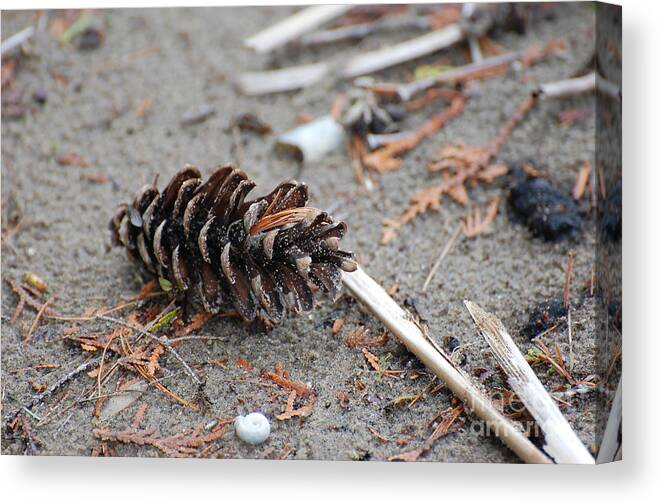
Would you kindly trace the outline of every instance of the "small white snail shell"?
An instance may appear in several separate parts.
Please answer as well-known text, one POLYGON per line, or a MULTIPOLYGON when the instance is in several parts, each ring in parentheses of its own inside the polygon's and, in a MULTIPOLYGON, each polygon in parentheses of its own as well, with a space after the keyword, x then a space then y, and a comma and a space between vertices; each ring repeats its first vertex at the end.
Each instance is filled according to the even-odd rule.
POLYGON ((245 442, 252 444, 259 444, 263 442, 269 437, 271 428, 269 420, 261 413, 257 412, 253 412, 245 416, 239 416, 235 419, 234 424, 235 430, 238 437, 245 442))

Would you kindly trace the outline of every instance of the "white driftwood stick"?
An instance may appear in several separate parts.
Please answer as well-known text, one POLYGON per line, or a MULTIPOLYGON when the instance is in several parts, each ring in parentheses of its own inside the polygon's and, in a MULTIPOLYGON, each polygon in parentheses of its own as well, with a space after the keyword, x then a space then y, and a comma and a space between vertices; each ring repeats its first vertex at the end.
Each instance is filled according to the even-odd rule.
POLYGON ((615 100, 619 101, 621 98, 621 88, 612 82, 607 80, 598 74, 596 76, 596 86, 598 91, 615 100))
POLYGON ((360 268, 351 273, 343 273, 343 282, 352 295, 368 308, 412 353, 442 380, 467 409, 472 411, 485 422, 496 435, 526 463, 552 463, 549 459, 519 430, 495 408, 488 398, 484 397, 468 378, 455 367, 444 352, 430 339, 426 337, 420 328, 402 308, 386 293, 384 289, 360 268))
POLYGON ((381 70, 393 66, 427 55, 455 44, 464 38, 464 33, 459 24, 455 23, 444 28, 410 40, 394 45, 353 57, 342 71, 343 78, 351 78, 381 70))
POLYGON ((10 52, 25 42, 34 35, 35 31, 34 26, 28 26, 28 27, 13 35, 1 43, 0 50, 0 54, 4 55, 10 52))
POLYGON ((241 91, 245 94, 250 96, 281 92, 290 91, 310 86, 320 81, 328 74, 330 67, 326 62, 290 67, 278 70, 262 72, 248 72, 240 74, 237 83, 241 91))
POLYGON ((426 17, 404 18, 399 17, 386 17, 370 22, 352 25, 326 30, 314 32, 301 36, 299 40, 293 43, 297 46, 305 47, 316 46, 362 39, 375 32, 403 30, 409 29, 426 30, 432 29, 431 21, 426 17))
POLYGON ((259 95, 294 90, 308 87, 317 83, 328 76, 346 78, 351 78, 381 70, 431 53, 449 46, 461 40, 465 36, 457 23, 445 28, 389 47, 355 56, 338 69, 333 67, 330 62, 321 62, 269 71, 244 73, 239 76, 238 83, 239 87, 244 94, 251 95, 259 95))
POLYGON ((393 89, 403 101, 408 101, 415 95, 432 87, 445 83, 458 81, 466 79, 479 72, 511 64, 521 59, 526 55, 526 51, 515 51, 483 59, 481 61, 444 71, 433 77, 405 84, 397 85, 393 85, 393 89))
POLYGON ((597 458, 597 463, 607 463, 616 460, 617 456, 621 449, 621 444, 618 440, 618 435, 622 419, 622 379, 620 378, 604 433, 602 443, 597 458))
POLYGON ((563 98, 577 95, 578 94, 594 91, 596 87, 596 74, 593 72, 580 77, 542 84, 539 86, 539 90, 543 98, 563 98))
POLYGON ((500 366, 508 377, 509 384, 533 417, 545 435, 545 451, 558 463, 591 464, 596 463, 560 411, 555 402, 547 392, 499 319, 470 301, 464 301, 465 305, 482 335, 488 343, 500 366))
POLYGON ((342 15, 350 9, 353 5, 320 5, 305 8, 293 15, 246 39, 244 44, 259 53, 267 53, 282 46, 306 33, 315 29, 333 19, 342 15))

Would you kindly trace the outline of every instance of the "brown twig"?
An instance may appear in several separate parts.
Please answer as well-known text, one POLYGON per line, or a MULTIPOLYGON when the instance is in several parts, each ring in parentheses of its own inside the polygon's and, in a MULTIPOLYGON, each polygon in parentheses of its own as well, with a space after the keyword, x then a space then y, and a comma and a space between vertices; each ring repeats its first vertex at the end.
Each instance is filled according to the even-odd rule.
POLYGON ((30 328, 23 341, 24 345, 28 342, 32 334, 36 328, 41 318, 48 308, 48 306, 54 302, 58 295, 54 295, 50 298, 42 305, 30 327, 30 328))
POLYGON ((96 318, 102 320, 116 324, 122 325, 135 331, 149 338, 165 347, 182 365, 187 373, 192 379, 196 385, 200 386, 204 383, 190 367, 174 348, 169 343, 166 338, 157 336, 145 329, 138 326, 122 320, 104 315, 97 315, 96 318))
POLYGON ((436 440, 448 434, 451 427, 463 412, 464 408, 463 404, 459 404, 459 405, 443 413, 442 420, 430 435, 419 448, 408 452, 389 457, 388 461, 399 461, 412 462, 417 461, 419 457, 431 448, 436 440))
POLYGON ((572 195, 574 199, 578 201, 582 198, 586 188, 588 184, 591 171, 591 167, 590 163, 586 160, 582 165, 577 177, 573 190, 572 195))
POLYGON ((364 165, 370 169, 378 173, 383 173, 396 170, 401 166, 401 160, 396 158, 417 146, 422 140, 436 132, 449 121, 457 117, 463 112, 467 99, 466 95, 460 94, 456 94, 448 107, 434 116, 422 125, 411 137, 386 143, 383 147, 371 153, 364 156, 363 161, 364 165))

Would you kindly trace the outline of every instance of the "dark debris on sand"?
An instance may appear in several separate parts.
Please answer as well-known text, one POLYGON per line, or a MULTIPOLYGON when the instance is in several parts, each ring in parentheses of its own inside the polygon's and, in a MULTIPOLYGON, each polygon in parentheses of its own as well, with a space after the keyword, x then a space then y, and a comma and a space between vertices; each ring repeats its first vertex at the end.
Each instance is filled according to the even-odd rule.
POLYGON ((510 191, 508 201, 511 219, 526 225, 534 236, 540 237, 547 241, 554 242, 577 238, 582 229, 582 218, 576 205, 570 197, 560 192, 546 180, 540 178, 536 178, 517 183, 510 191))
POLYGON ((534 307, 531 312, 529 320, 522 332, 528 339, 532 340, 555 325, 565 316, 566 312, 561 299, 546 300, 534 307))

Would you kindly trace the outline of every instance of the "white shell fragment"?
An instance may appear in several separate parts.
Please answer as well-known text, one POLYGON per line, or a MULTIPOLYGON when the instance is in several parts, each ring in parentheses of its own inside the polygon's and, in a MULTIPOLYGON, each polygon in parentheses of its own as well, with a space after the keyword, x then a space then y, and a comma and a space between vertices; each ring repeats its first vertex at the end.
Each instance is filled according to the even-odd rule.
POLYGON ((262 413, 254 412, 244 416, 239 416, 235 419, 234 424, 235 430, 238 437, 245 442, 256 445, 262 443, 269 437, 271 428, 269 420, 262 413))
POLYGON ((327 155, 333 153, 342 152, 345 142, 344 128, 334 119, 330 116, 325 116, 302 125, 281 135, 277 140, 276 147, 282 150, 288 150, 293 152, 297 158, 307 163, 316 162, 321 160, 327 155))

